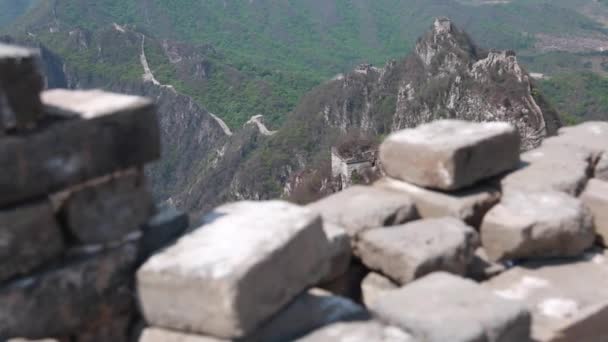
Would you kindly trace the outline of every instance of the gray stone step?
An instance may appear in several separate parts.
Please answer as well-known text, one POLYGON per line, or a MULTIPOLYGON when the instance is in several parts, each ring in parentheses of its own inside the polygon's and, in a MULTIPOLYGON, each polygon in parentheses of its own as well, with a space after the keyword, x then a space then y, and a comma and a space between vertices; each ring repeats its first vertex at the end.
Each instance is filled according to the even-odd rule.
POLYGON ((502 201, 485 216, 481 229, 482 244, 491 261, 504 261, 516 259, 578 256, 594 244, 595 234, 592 223, 592 217, 589 211, 580 200, 560 192, 509 192, 503 196, 502 201))
POLYGON ((524 303, 532 313, 533 318, 532 333, 535 341, 542 342, 563 342, 570 341, 603 342, 608 340, 608 271, 608 262, 607 255, 604 251, 597 253, 589 253, 582 258, 549 262, 535 262, 525 263, 509 270, 483 284, 487 288, 506 299, 519 303, 524 303))
POLYGON ((427 274, 437 271, 447 271, 462 275, 466 274, 467 268, 473 257, 475 251, 479 245, 479 238, 476 231, 459 220, 452 218, 444 218, 440 219, 429 219, 417 221, 405 225, 382 229, 371 230, 362 234, 357 246, 362 262, 371 269, 379 271, 401 285, 408 283, 427 274))
POLYGON ((139 296, 143 313, 148 322, 157 326, 222 338, 234 338, 246 336, 254 331, 265 321, 278 312, 301 292, 308 287, 319 282, 327 274, 330 255, 330 247, 322 228, 322 219, 311 210, 281 201, 263 202, 240 202, 220 207, 206 217, 207 224, 178 240, 176 244, 153 256, 141 267, 137 274, 139 296))
POLYGON ((3 171, 0 177, 0 207, 53 192, 117 171, 139 166, 156 159, 160 156, 160 134, 155 110, 152 102, 144 98, 93 91, 50 90, 42 94, 44 105, 70 118, 58 120, 43 128, 27 134, 18 134, 6 136, 0 139, 0 164, 3 171))
POLYGON ((359 322, 335 323, 322 328, 315 331, 306 336, 296 340, 298 342, 322 342, 339 341, 344 342, 348 341, 359 342, 423 342, 416 339, 409 334, 402 330, 393 326, 387 326, 375 321, 363 321, 359 322))
POLYGON ((504 299, 472 281, 442 272, 436 272, 397 290, 387 292, 372 304, 371 309, 381 320, 388 324, 394 325, 412 334, 414 338, 427 342, 524 342, 529 341, 531 317, 523 303, 504 299))
POLYGON ((454 120, 441 120, 426 124, 413 129, 407 129, 391 134, 380 147, 380 161, 388 176, 424 187, 445 190, 456 190, 466 188, 480 181, 516 168, 519 164, 520 140, 516 128, 508 123, 478 123, 454 120))

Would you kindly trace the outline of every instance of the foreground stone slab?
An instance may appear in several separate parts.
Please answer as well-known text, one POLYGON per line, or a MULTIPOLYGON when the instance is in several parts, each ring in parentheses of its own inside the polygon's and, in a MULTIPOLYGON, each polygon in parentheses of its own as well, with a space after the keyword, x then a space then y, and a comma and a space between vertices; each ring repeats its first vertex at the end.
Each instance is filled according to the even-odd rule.
POLYGON ((346 322, 332 324, 313 332, 306 336, 295 341, 302 342, 351 341, 355 342, 362 341, 387 342, 415 342, 419 341, 409 334, 402 330, 393 326, 387 326, 375 321, 364 321, 360 322, 346 322))
POLYGON ((535 341, 544 342, 557 342, 576 341, 595 342, 606 341, 608 337, 608 272, 608 260, 605 254, 599 253, 590 253, 583 258, 563 261, 526 263, 512 269, 484 283, 484 287, 492 290, 497 294, 507 299, 525 303, 533 315, 532 333, 535 341))
POLYGON ((3 171, 0 175, 0 206, 55 192, 116 171, 123 170, 155 160, 160 156, 160 134, 154 106, 149 100, 140 97, 102 93, 95 91, 71 91, 53 90, 42 93, 42 100, 46 106, 56 108, 56 112, 71 113, 75 116, 68 119, 58 120, 43 129, 27 135, 9 135, 0 140, 0 165, 3 171), (83 92, 87 96, 80 96, 83 92))
POLYGON ((128 305, 132 303, 130 291, 117 291, 122 287, 126 287, 130 283, 134 271, 137 254, 136 243, 130 242, 111 250, 91 252, 77 258, 76 260, 52 270, 16 280, 0 288, 0 340, 18 336, 33 339, 51 336, 65 336, 70 335, 95 318, 110 307, 128 305))
POLYGON ((368 229, 405 223, 418 218, 414 204, 407 194, 375 187, 359 186, 354 186, 309 205, 307 207, 321 214, 325 222, 333 223, 345 229, 351 237, 355 237, 360 233, 368 229))
POLYGON ((385 292, 398 289, 400 287, 388 278, 378 273, 374 272, 370 272, 362 281, 361 286, 363 301, 366 307, 370 307, 375 300, 383 295, 385 292))
POLYGON ((446 271, 458 274, 464 275, 476 249, 479 245, 479 238, 476 231, 459 220, 452 218, 443 218, 441 219, 427 219, 388 229, 377 229, 366 232, 362 235, 357 248, 363 263, 373 270, 377 270, 401 285, 408 283, 427 274, 437 271, 446 271))
POLYGON ((144 329, 139 339, 139 342, 229 342, 229 340, 224 340, 206 336, 189 334, 185 333, 177 332, 160 328, 153 327, 149 327, 144 329))
POLYGON ((530 314, 521 302, 505 300, 474 282, 447 273, 437 272, 420 279, 400 289, 388 292, 373 303, 371 309, 384 322, 397 326, 423 341, 434 342, 442 342, 446 341, 461 342, 485 341, 490 342, 507 342, 530 341, 530 314))
POLYGON ((514 191, 536 192, 541 191, 560 191, 577 197, 583 189, 590 176, 594 158, 594 151, 583 146, 565 145, 545 144, 537 149, 522 154, 523 163, 519 169, 505 176, 500 182, 503 193, 514 191))
POLYGON ((326 283, 336 279, 346 273, 350 265, 352 255, 351 238, 344 229, 331 223, 325 222, 323 225, 323 229, 329 242, 330 248, 329 270, 326 276, 322 279, 321 283, 326 283))
POLYGON ((241 202, 220 207, 208 216, 206 225, 183 237, 173 246, 150 258, 137 273, 139 296, 143 313, 147 321, 156 326, 222 338, 242 337, 251 333, 303 290, 316 283, 326 275, 329 256, 329 243, 323 231, 320 217, 311 210, 280 201, 263 202, 241 202))
POLYGON ((49 201, 38 201, 14 208, 7 208, 0 211, 0 283, 10 278, 28 273, 39 266, 59 257, 64 249, 64 243, 61 231, 49 201))
POLYGON ((448 216, 457 218, 474 227, 479 227, 484 215, 499 201, 501 194, 496 188, 485 185, 449 193, 427 189, 394 179, 386 177, 375 183, 374 186, 377 186, 403 192, 410 196, 414 202, 420 216, 424 218, 439 218, 448 216))
POLYGON ((580 147, 592 150, 594 154, 593 165, 596 165, 594 172, 596 178, 608 180, 608 161, 605 160, 608 158, 608 122, 597 121, 595 122, 587 122, 574 126, 564 127, 559 130, 558 136, 546 139, 543 144, 561 146, 571 146, 580 147))
POLYGON ((323 326, 342 321, 362 320, 369 319, 369 314, 366 309, 348 299, 334 295, 316 288, 302 294, 267 322, 259 329, 251 335, 244 339, 248 342, 274 342, 291 341, 323 326))
POLYGON ((37 120, 41 118, 43 113, 40 98, 40 93, 44 86, 43 78, 37 67, 37 61, 39 56, 38 51, 0 43, 0 132, 10 129, 15 129, 32 128, 35 124, 37 120))
POLYGON ((526 258, 564 257, 580 255, 587 249, 592 246, 595 240, 595 234, 590 213, 580 200, 559 192, 534 192, 530 193, 516 192, 506 193, 500 203, 489 212, 484 219, 481 229, 482 244, 490 259, 494 261, 502 261, 526 258))
POLYGON ((70 190, 66 200, 63 204, 61 214, 68 228, 76 239, 83 244, 102 244, 118 240, 131 233, 140 230, 142 225, 154 214, 155 207, 152 196, 147 189, 143 172, 135 171, 110 177, 77 189, 70 190))
POLYGON ((596 179, 591 179, 587 185, 585 190, 581 196, 581 199, 586 207, 591 211, 593 218, 593 222, 595 231, 599 235, 604 246, 608 246, 608 182, 603 181, 596 179))
POLYGON ((458 190, 472 185, 480 181, 516 168, 519 164, 520 144, 519 136, 515 127, 507 123, 477 123, 453 120, 443 120, 421 125, 414 129, 407 129, 391 134, 380 147, 380 160, 388 176, 424 187, 445 190, 458 190))

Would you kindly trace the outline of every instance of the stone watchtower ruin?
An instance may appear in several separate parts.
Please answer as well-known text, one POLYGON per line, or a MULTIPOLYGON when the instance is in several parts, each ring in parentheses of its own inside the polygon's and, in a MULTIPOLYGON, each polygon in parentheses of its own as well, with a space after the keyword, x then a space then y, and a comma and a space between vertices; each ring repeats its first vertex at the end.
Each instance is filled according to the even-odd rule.
POLYGON ((354 184, 363 183, 369 183, 377 169, 377 158, 378 150, 376 144, 364 143, 360 143, 352 142, 333 147, 331 149, 331 157, 332 179, 339 184, 338 189, 344 189, 354 184))

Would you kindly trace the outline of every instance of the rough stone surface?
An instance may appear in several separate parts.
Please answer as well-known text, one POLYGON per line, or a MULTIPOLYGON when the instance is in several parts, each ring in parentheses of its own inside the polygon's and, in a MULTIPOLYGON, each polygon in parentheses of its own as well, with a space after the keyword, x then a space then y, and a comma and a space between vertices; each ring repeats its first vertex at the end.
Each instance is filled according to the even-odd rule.
POLYGON ((506 194, 499 205, 493 208, 485 217, 481 228, 482 244, 490 259, 503 261, 512 259, 574 256, 579 255, 592 245, 595 239, 595 234, 590 213, 583 205, 580 200, 559 192, 536 192, 532 193, 512 192, 506 194))
POLYGON ((55 218, 53 210, 49 201, 40 201, 26 204, 16 208, 6 208, 0 211, 0 283, 12 277, 22 275, 60 256, 64 249, 64 244, 61 230, 55 218))
POLYGON ((159 328, 150 327, 145 329, 140 337, 139 342, 230 342, 227 340, 204 336, 188 334, 186 333, 177 332, 159 328))
POLYGON ((464 275, 476 249, 479 245, 479 238, 476 231, 455 218, 443 218, 441 219, 427 219, 388 229, 379 229, 371 230, 363 234, 358 244, 358 249, 362 262, 371 269, 379 271, 401 285, 405 284, 434 271, 445 271, 464 275))
POLYGON ((147 189, 143 173, 139 172, 131 172, 126 174, 111 178, 98 184, 87 186, 70 192, 67 199, 64 203, 61 213, 65 223, 72 234, 80 243, 89 244, 102 244, 118 240, 135 231, 139 231, 142 225, 153 215, 155 210, 152 195, 147 189))
POLYGON ((522 163, 519 169, 505 176, 500 183, 503 193, 514 191, 528 191, 532 192, 543 191, 558 191, 577 196, 583 189, 592 172, 592 168, 594 157, 593 151, 585 147, 570 145, 563 145, 546 144, 536 149, 522 154, 522 163))
POLYGON ((459 191, 449 193, 422 188, 405 182, 390 178, 384 178, 373 185, 404 192, 410 196, 414 202, 420 216, 424 218, 437 218, 449 216, 457 218, 474 227, 479 227, 484 215, 500 200, 500 193, 497 189, 490 186, 480 186, 459 191))
POLYGON ((291 341, 312 331, 326 325, 341 321, 347 321, 369 319, 369 313, 361 306, 345 298, 331 295, 328 293, 318 289, 313 289, 302 294, 267 322, 259 329, 254 333, 246 338, 246 342, 274 342, 291 341))
POLYGON ((383 294, 388 291, 394 290, 399 288, 399 286, 389 279, 375 272, 371 272, 362 280, 361 286, 363 301, 366 307, 370 307, 373 302, 383 294))
POLYGON ((368 229, 399 224, 418 218, 414 204, 407 194, 375 187, 354 186, 309 205, 309 208, 321 214, 325 222, 333 223, 345 229, 351 237, 355 237, 362 232, 368 229))
POLYGON ((148 322, 160 327, 224 338, 242 337, 252 332, 304 289, 318 282, 327 272, 330 246, 322 229, 322 220, 313 211, 281 201, 263 202, 240 202, 220 207, 208 216, 207 224, 190 234, 183 237, 173 246, 150 258, 137 273, 139 296, 143 313, 148 322))
POLYGON ((558 136, 545 139, 544 145, 571 146, 592 150, 594 155, 593 164, 597 166, 594 171, 596 177, 604 180, 608 180, 608 122, 601 122, 587 122, 574 126, 560 128, 558 136))
POLYGON ((323 228, 330 245, 330 257, 329 264, 330 262, 329 270, 326 277, 320 282, 326 283, 336 279, 346 273, 350 265, 352 254, 351 239, 344 229, 338 226, 328 222, 324 222, 323 228))
POLYGON ((135 267, 137 249, 135 243, 130 242, 111 250, 93 253, 82 257, 83 258, 51 270, 16 280, 0 288, 0 341, 11 337, 42 338, 53 336, 62 336, 70 334, 97 317, 108 307, 125 305, 131 301, 130 291, 118 291, 130 283, 135 267))
POLYGON ((470 186, 482 180, 516 168, 519 163, 520 143, 519 136, 515 127, 507 123, 480 123, 452 120, 443 120, 421 125, 417 128, 404 130, 391 134, 380 147, 380 160, 388 176, 424 187, 446 190, 456 190, 470 186))
POLYGON ((44 86, 43 78, 37 67, 38 53, 34 50, 11 46, 0 43, 0 133, 7 129, 21 128, 32 128, 35 124, 37 120, 41 118, 43 113, 40 98, 40 93, 44 86))
POLYGON ((388 292, 373 303, 371 309, 379 318, 387 323, 395 325, 412 334, 415 338, 429 342, 482 342, 510 342, 529 341, 531 319, 530 314, 520 302, 505 300, 472 281, 442 272, 437 272, 416 281, 409 285, 397 290, 388 292))
POLYGON ((567 342, 571 341, 602 342, 608 340, 608 275, 608 259, 604 251, 599 253, 590 253, 579 259, 548 262, 525 263, 506 272, 484 283, 484 287, 492 290, 497 294, 507 299, 525 303, 533 315, 532 333, 535 341, 544 342, 567 342))
POLYGON ((415 342, 419 341, 409 334, 398 328, 384 325, 376 321, 364 321, 362 322, 344 322, 332 324, 317 330, 295 341, 300 342, 320 342, 337 341, 344 342, 348 341, 357 342, 415 342))
POLYGON ((608 246, 608 182, 603 181, 596 179, 591 179, 587 185, 585 190, 581 196, 581 199, 586 207, 590 210, 593 216, 594 227, 597 234, 599 235, 604 246, 608 246))
MULTIPOLYGON (((90 108, 83 111, 78 117, 56 121, 49 126, 27 135, 9 135, 0 140, 0 166, 3 171, 0 175, 0 206, 62 190, 68 187, 117 171, 140 165, 156 159, 160 156, 160 134, 156 115, 153 104, 148 100, 137 97, 111 94, 99 102, 90 101, 90 108)), ((62 105, 58 97, 64 98, 69 103, 72 92, 64 92, 50 100, 46 91, 43 95, 43 101, 47 106, 53 104, 58 107, 62 105)), ((66 105, 66 111, 72 108, 66 105)))
POLYGON ((189 218, 187 214, 178 210, 172 206, 167 205, 157 209, 157 214, 151 217, 142 229, 143 235, 141 241, 140 251, 142 259, 146 259, 154 253, 178 238, 186 231, 189 226, 189 218))

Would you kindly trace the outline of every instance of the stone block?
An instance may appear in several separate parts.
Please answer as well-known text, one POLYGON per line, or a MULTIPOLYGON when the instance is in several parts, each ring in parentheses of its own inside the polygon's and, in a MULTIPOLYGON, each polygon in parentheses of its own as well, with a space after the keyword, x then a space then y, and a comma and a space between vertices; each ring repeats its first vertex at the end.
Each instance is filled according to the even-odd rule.
POLYGON ((577 259, 525 263, 509 270, 483 284, 487 288, 506 299, 524 303, 532 313, 532 334, 535 342, 567 342, 571 341, 602 342, 608 340, 608 275, 608 260, 605 252, 594 252, 577 259))
POLYGON ((85 186, 75 188, 68 190, 67 198, 63 203, 61 211, 62 218, 70 232, 81 244, 103 244, 119 240, 133 232, 140 230, 142 225, 154 214, 155 209, 152 195, 147 189, 143 172, 132 170, 132 171, 112 176, 85 186))
POLYGON ((219 207, 205 219, 207 224, 179 239, 176 244, 150 258, 137 273, 139 297, 143 313, 147 321, 156 326, 222 338, 234 338, 247 336, 306 288, 319 282, 327 273, 330 247, 322 228, 322 219, 311 210, 281 201, 264 202, 241 202, 219 207))
POLYGON ((142 259, 146 259, 154 253, 174 241, 185 233, 189 226, 189 218, 187 214, 178 210, 174 206, 166 205, 157 209, 157 213, 149 219, 142 229, 143 235, 141 241, 141 245, 140 250, 142 259))
POLYGON ((595 177, 608 181, 608 161, 606 161, 608 154, 608 122, 597 121, 595 122, 590 121, 574 126, 570 126, 561 128, 557 136, 546 139, 543 143, 545 145, 568 146, 590 149, 594 155, 593 161, 595 177))
POLYGON ((309 208, 319 213, 325 222, 333 223, 345 229, 351 237, 355 237, 360 233, 368 229, 404 223, 419 218, 411 198, 407 194, 375 187, 361 186, 354 186, 308 205, 309 208))
POLYGON ((512 192, 506 194, 499 205, 493 208, 485 217, 481 228, 482 244, 490 259, 494 261, 503 261, 527 258, 563 257, 579 255, 594 244, 595 236, 591 215, 589 211, 580 200, 560 192, 512 192))
POLYGON ((340 341, 344 342, 348 341, 357 342, 417 342, 419 341, 404 331, 393 326, 386 326, 376 321, 370 320, 371 321, 351 322, 342 322, 332 324, 317 330, 295 341, 300 342, 317 342, 340 341))
POLYGON ((538 148, 522 154, 522 163, 519 169, 505 176, 499 182, 504 194, 513 191, 526 191, 530 192, 549 191, 560 191, 577 197, 583 189, 591 174, 594 157, 593 151, 585 147, 569 145, 563 145, 545 144, 538 148))
POLYGON ((351 239, 350 237, 344 229, 331 223, 324 222, 323 229, 329 242, 330 248, 329 270, 326 276, 321 281, 322 283, 326 283, 336 279, 346 273, 350 265, 352 256, 351 239))
POLYGON ((416 186, 412 184, 387 177, 382 179, 373 185, 377 186, 403 192, 410 196, 414 202, 420 216, 424 218, 439 218, 448 216, 457 218, 474 227, 479 227, 484 216, 500 199, 500 191, 496 188, 487 185, 483 185, 454 192, 444 192, 432 190, 416 186))
POLYGON ((62 233, 49 201, 44 200, 25 204, 19 207, 7 208, 0 210, 0 283, 10 278, 25 274, 50 261, 61 256, 65 246, 62 233))
POLYGON ((599 236, 604 246, 608 246, 608 182, 602 181, 598 179, 591 179, 588 183, 580 198, 584 204, 590 211, 593 217, 593 223, 595 231, 599 236))
POLYGON ((472 261, 469 265, 467 273, 467 277, 479 282, 484 281, 501 273, 507 270, 507 266, 505 264, 491 261, 483 247, 479 247, 476 251, 472 261))
POLYGON ((511 342, 530 341, 531 315, 522 303, 502 298, 472 281, 442 272, 436 272, 397 290, 388 292, 373 303, 371 310, 385 323, 394 325, 412 334, 414 338, 429 342, 511 342))
POLYGON ((42 117, 43 112, 40 98, 40 94, 44 86, 44 81, 42 76, 38 69, 38 63, 39 53, 34 50, 4 44, 0 43, 0 132, 10 129, 15 129, 33 128, 38 120, 42 117))
POLYGON ((464 275, 476 249, 479 245, 479 238, 476 231, 459 220, 452 218, 443 218, 439 219, 425 219, 389 229, 379 229, 371 230, 362 234, 357 247, 362 262, 371 269, 379 271, 401 285, 408 283, 427 274, 437 271, 445 271, 464 275))
POLYGON ((144 329, 139 339, 139 342, 230 342, 229 340, 219 339, 211 337, 205 336, 172 331, 160 328, 153 327, 149 327, 144 329))
POLYGON ((312 331, 335 322, 370 319, 369 314, 366 309, 348 299, 341 297, 332 295, 319 289, 313 289, 300 295, 282 310, 263 325, 255 332, 244 339, 248 342, 273 342, 292 341, 297 338, 306 335, 312 331))
POLYGON ((2 206, 55 192, 116 171, 123 170, 155 160, 160 156, 160 133, 154 106, 151 101, 140 97, 112 94, 95 91, 77 91, 54 90, 42 92, 42 101, 47 107, 52 106, 58 112, 75 114, 67 118, 54 121, 46 127, 26 135, 9 135, 0 140, 0 165, 3 171, 0 175, 0 206, 2 206))
POLYGON ((395 290, 399 288, 399 286, 388 278, 378 273, 374 272, 370 272, 362 281, 361 286, 363 301, 366 307, 370 307, 373 302, 378 298, 388 291, 395 290))
POLYGON ((483 180, 516 168, 520 161, 520 139, 515 127, 507 123, 495 122, 478 123, 454 120, 440 120, 411 129, 407 129, 391 134, 380 147, 380 161, 388 176, 409 182, 419 186, 444 190, 456 190, 465 188, 483 180))
POLYGON ((136 243, 128 242, 114 249, 94 252, 73 258, 58 267, 15 280, 0 288, 0 340, 15 337, 34 338, 44 338, 50 336, 64 336, 71 335, 100 315, 100 313, 110 307, 132 304, 130 291, 118 291, 129 285, 133 278, 137 253, 136 243))

